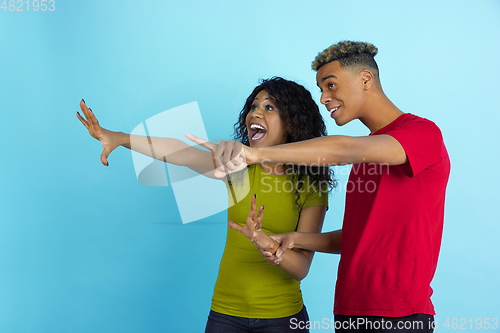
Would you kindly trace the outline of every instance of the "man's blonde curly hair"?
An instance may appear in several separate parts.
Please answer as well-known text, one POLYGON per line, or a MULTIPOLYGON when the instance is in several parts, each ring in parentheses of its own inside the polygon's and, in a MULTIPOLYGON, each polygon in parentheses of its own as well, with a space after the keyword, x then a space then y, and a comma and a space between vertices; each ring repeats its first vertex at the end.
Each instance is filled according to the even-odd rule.
POLYGON ((378 75, 378 67, 373 57, 377 54, 378 50, 373 44, 364 42, 342 41, 329 47, 317 55, 312 64, 312 68, 315 72, 322 66, 328 63, 338 60, 341 67, 345 67, 354 65, 361 66, 368 66, 376 70, 378 75))

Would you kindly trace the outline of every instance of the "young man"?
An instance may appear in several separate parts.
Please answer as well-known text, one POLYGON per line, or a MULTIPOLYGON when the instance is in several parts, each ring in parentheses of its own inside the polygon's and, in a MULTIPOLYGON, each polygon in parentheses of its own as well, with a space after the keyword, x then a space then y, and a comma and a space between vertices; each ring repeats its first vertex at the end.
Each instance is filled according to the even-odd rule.
POLYGON ((357 118, 371 131, 370 135, 362 137, 338 136, 334 135, 280 146, 251 148, 232 142, 222 142, 218 147, 200 140, 194 141, 212 150, 220 175, 238 170, 249 164, 266 162, 311 165, 323 164, 334 165, 353 164, 347 187, 345 214, 342 229, 327 233, 290 233, 273 236, 281 244, 275 255, 268 257, 271 262, 278 263, 284 252, 290 248, 341 254, 335 294, 334 314, 336 331, 372 331, 377 330, 432 331, 434 308, 430 298, 432 291, 430 284, 436 268, 442 235, 445 192, 450 170, 450 161, 439 129, 432 121, 400 111, 383 92, 379 78, 379 70, 374 58, 378 49, 370 43, 343 41, 326 49, 317 56, 312 65, 321 93, 321 100, 339 127, 357 118))

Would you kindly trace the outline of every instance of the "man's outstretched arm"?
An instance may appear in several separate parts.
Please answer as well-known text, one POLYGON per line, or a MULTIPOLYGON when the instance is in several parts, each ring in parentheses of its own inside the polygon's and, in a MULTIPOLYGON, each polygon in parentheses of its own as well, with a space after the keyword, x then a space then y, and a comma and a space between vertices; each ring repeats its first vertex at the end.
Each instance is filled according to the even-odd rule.
POLYGON ((405 164, 407 157, 402 145, 396 139, 389 135, 380 135, 356 137, 333 135, 293 143, 270 147, 244 148, 243 149, 253 149, 257 150, 248 154, 255 159, 254 163, 259 163, 263 161, 268 161, 272 163, 287 163, 312 165, 316 164, 337 165, 361 163, 372 163, 394 165, 405 164))
POLYGON ((283 254, 289 249, 299 249, 317 252, 340 254, 341 247, 342 229, 325 233, 314 233, 294 232, 271 235, 269 236, 280 244, 280 245, 275 254, 273 254, 269 251, 262 254, 275 264, 278 264, 282 259, 283 254))
POLYGON ((327 166, 361 163, 371 163, 393 165, 400 165, 406 163, 407 156, 401 144, 393 137, 389 135, 379 135, 355 137, 336 135, 328 136, 297 142, 269 147, 249 147, 236 142, 232 142, 224 147, 219 147, 203 139, 198 138, 191 135, 186 135, 189 139, 202 146, 211 146, 214 152, 214 159, 220 176, 237 171, 247 165, 265 162, 314 166, 327 166))

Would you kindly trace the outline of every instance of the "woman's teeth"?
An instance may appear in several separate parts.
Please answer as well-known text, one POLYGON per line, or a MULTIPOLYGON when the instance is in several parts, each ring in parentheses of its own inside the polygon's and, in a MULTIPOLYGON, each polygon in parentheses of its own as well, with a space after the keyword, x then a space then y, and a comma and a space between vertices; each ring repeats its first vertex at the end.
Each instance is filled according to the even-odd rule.
POLYGON ((262 126, 257 124, 253 124, 249 127, 252 129, 259 129, 264 130, 266 129, 262 126))
POLYGON ((251 124, 250 127, 252 134, 251 133, 251 138, 253 141, 257 141, 261 139, 266 135, 267 131, 263 125, 257 124, 253 123, 255 124, 251 124))

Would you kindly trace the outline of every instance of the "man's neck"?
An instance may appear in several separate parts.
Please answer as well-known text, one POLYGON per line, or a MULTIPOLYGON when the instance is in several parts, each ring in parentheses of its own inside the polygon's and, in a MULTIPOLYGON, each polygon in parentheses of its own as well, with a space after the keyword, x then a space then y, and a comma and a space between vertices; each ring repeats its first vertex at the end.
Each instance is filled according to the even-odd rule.
POLYGON ((384 127, 388 125, 398 118, 398 117, 404 113, 396 107, 384 94, 378 94, 373 97, 367 105, 366 110, 363 115, 359 119, 363 124, 369 128, 371 133, 374 133, 384 127))

